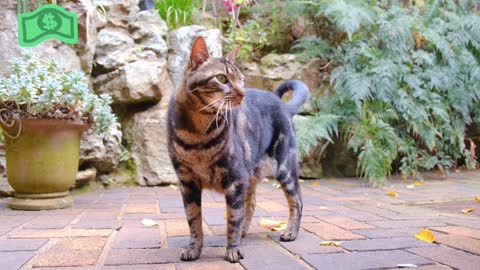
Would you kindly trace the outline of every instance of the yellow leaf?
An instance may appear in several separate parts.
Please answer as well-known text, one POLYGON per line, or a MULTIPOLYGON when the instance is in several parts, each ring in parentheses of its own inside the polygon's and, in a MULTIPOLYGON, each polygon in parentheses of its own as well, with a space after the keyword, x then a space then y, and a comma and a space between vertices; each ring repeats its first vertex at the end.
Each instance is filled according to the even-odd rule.
POLYGON ((424 229, 420 231, 419 234, 415 235, 416 238, 423 241, 430 243, 433 243, 431 242, 435 241, 435 237, 433 233, 428 229, 424 229))
POLYGON ((416 181, 414 183, 415 186, 422 186, 426 183, 424 182, 422 182, 416 181))
POLYGON ((269 179, 265 178, 261 181, 264 182, 268 183, 269 181, 269 179))
POLYGON ((146 219, 142 219, 141 222, 144 226, 151 227, 158 225, 158 222, 154 221, 156 220, 146 219))
POLYGON ((319 209, 323 210, 327 210, 329 208, 326 206, 319 206, 319 209))
POLYGON ((305 183, 305 180, 301 179, 300 178, 299 183, 305 183))
POLYGON ((399 195, 399 194, 391 190, 388 190, 386 193, 386 194, 394 197, 398 197, 399 195))
POLYGON ((480 196, 475 196, 474 198, 476 202, 480 203, 480 196))
POLYGON ((323 241, 319 244, 322 246, 331 246, 340 247, 341 243, 342 242, 334 241, 323 241))
POLYGON ((285 230, 287 225, 285 221, 279 221, 268 219, 262 218, 260 221, 260 226, 272 230, 272 231, 276 231, 285 230))
POLYGON ((174 185, 175 184, 170 184, 169 187, 174 190, 178 190, 179 189, 178 186, 174 185))
POLYGON ((406 188, 411 189, 415 188, 415 185, 413 184, 411 185, 407 185, 406 188))
POLYGON ((463 209, 462 212, 467 214, 468 213, 475 211, 475 208, 469 208, 467 209, 463 209))
POLYGON ((314 181, 316 182, 313 182, 313 186, 317 187, 319 185, 318 181, 314 181))
POLYGON ((224 219, 227 219, 227 213, 224 214, 224 219))
POLYGON ((281 187, 281 185, 280 184, 276 184, 274 187, 277 189, 280 189, 281 187))

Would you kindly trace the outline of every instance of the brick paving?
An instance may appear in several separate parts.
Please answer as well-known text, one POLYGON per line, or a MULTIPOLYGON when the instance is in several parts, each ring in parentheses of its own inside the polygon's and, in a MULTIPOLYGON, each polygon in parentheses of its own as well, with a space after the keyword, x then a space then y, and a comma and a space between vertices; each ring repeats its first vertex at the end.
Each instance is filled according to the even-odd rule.
POLYGON ((222 195, 206 191, 203 197, 203 223, 205 236, 204 249, 200 259, 194 262, 181 262, 179 258, 180 248, 188 242, 188 228, 179 191, 168 187, 147 188, 143 187, 118 188, 74 195, 75 206, 67 209, 33 212, 7 209, 9 198, 0 198, 0 270, 26 269, 45 270, 144 270, 163 269, 167 270, 222 269, 400 269, 401 264, 415 264, 417 270, 480 269, 480 204, 474 200, 474 196, 480 196, 480 170, 451 174, 448 179, 435 179, 432 174, 423 185, 412 188, 410 183, 395 179, 386 187, 378 189, 372 188, 365 182, 354 178, 318 180, 318 187, 311 180, 301 184, 304 201, 304 215, 299 236, 295 242, 278 242, 280 232, 272 232, 258 225, 261 218, 286 220, 288 213, 287 203, 281 191, 275 188, 273 182, 260 182, 257 194, 257 207, 249 233, 243 242, 245 257, 240 263, 232 264, 223 261, 226 228, 224 200, 222 195), (436 235, 435 243, 426 243, 415 238, 415 234, 426 227, 436 235), (144 217, 158 222, 158 226, 146 227, 140 222, 144 217), (326 241, 340 241, 340 246, 324 246, 319 243, 326 241), (386 194, 387 189, 399 193, 397 198, 386 194), (469 208, 478 208, 473 212, 466 214, 460 211, 469 208))

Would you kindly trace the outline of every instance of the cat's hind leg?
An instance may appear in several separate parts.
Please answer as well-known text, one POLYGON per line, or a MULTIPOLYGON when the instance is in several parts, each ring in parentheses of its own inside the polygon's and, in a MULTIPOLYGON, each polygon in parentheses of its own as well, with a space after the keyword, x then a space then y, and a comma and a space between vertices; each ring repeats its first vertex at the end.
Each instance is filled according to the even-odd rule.
POLYGON ((289 158, 280 165, 277 172, 277 179, 279 182, 288 202, 289 208, 289 218, 286 231, 280 236, 280 241, 291 241, 295 240, 297 236, 299 231, 302 213, 303 205, 300 189, 298 177, 298 162, 297 155, 295 150, 291 150, 289 154, 289 158))
POLYGON ((202 251, 203 245, 203 238, 204 236, 202 226, 201 199, 201 195, 202 191, 198 184, 194 181, 190 180, 180 180, 182 198, 183 198, 184 207, 190 231, 190 240, 188 246, 182 249, 180 257, 181 261, 190 261, 198 259, 202 251))
POLYGON ((245 206, 245 213, 243 226, 242 231, 242 237, 244 237, 247 235, 255 210, 256 202, 256 198, 255 196, 258 179, 253 177, 254 178, 251 178, 249 182, 249 186, 246 193, 245 206))

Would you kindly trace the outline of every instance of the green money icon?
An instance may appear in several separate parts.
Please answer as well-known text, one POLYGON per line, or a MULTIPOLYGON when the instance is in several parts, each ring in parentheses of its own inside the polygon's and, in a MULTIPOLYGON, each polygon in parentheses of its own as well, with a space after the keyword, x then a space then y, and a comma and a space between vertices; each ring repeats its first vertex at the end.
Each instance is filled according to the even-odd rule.
POLYGON ((56 39, 71 44, 78 44, 78 15, 74 13, 66 11, 58 5, 43 5, 35 11, 18 15, 18 39, 21 47, 31 47, 49 39, 56 39))

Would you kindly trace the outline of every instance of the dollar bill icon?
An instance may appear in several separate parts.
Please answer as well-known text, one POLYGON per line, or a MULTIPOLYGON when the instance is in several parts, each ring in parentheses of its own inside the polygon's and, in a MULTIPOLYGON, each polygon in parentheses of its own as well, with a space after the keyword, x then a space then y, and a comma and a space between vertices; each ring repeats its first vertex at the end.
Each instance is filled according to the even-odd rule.
POLYGON ((18 24, 18 40, 21 47, 31 47, 37 45, 42 42, 49 39, 56 39, 69 44, 78 44, 78 15, 75 13, 69 12, 57 5, 50 5, 44 5, 34 11, 29 13, 19 14, 17 18, 18 24))

